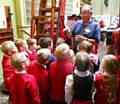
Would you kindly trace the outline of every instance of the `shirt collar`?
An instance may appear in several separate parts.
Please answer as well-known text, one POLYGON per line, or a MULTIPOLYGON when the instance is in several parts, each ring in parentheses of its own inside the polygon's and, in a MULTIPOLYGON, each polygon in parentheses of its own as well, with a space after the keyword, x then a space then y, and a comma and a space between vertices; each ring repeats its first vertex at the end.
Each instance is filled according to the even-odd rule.
POLYGON ((23 74, 28 73, 24 70, 25 71, 17 71, 16 69, 15 73, 19 74, 23 74))
POLYGON ((83 72, 84 71, 79 71, 76 69, 75 71, 74 69, 74 73, 80 77, 86 77, 90 75, 90 72, 88 70, 83 72))

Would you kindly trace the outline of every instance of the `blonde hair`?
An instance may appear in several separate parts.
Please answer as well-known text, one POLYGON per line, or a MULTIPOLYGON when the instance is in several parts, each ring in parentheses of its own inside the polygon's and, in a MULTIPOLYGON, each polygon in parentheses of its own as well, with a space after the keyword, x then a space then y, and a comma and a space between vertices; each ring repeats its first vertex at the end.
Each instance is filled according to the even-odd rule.
POLYGON ((106 72, 109 74, 105 75, 104 76, 102 79, 103 84, 101 85, 105 93, 108 97, 107 99, 109 104, 116 104, 117 98, 116 100, 116 95, 118 87, 118 82, 117 73, 118 69, 119 71, 120 65, 117 59, 114 55, 110 55, 110 54, 103 57, 105 58, 102 59, 100 67, 106 72))
POLYGON ((89 53, 92 52, 93 48, 93 47, 92 43, 91 43, 87 41, 83 41, 79 43, 79 51, 84 51, 89 53))
POLYGON ((15 42, 15 44, 19 51, 20 51, 20 47, 24 48, 26 51, 28 49, 28 45, 26 40, 20 39, 16 39, 15 42))
POLYGON ((26 62, 28 60, 24 53, 20 52, 21 53, 17 53, 11 56, 11 58, 10 58, 12 66, 18 69, 22 68, 22 63, 26 62))
POLYGON ((51 55, 51 53, 50 49, 46 48, 43 48, 37 51, 37 61, 42 64, 46 64, 46 62, 50 59, 51 55))
POLYGON ((120 67, 119 61, 117 60, 116 56, 115 56, 111 54, 107 55, 105 55, 102 60, 100 65, 100 69, 101 68, 105 71, 110 74, 116 74, 116 73, 120 67))
POLYGON ((85 71, 88 70, 91 62, 90 61, 89 55, 85 52, 78 52, 75 57, 75 65, 77 69, 77 70, 81 71, 85 71))
POLYGON ((2 43, 1 46, 1 51, 6 54, 9 50, 16 49, 17 51, 17 49, 13 41, 6 41, 2 43))
POLYGON ((57 57, 57 58, 61 59, 65 59, 69 57, 70 48, 69 47, 66 43, 61 43, 61 44, 57 46, 55 50, 55 54, 57 57))

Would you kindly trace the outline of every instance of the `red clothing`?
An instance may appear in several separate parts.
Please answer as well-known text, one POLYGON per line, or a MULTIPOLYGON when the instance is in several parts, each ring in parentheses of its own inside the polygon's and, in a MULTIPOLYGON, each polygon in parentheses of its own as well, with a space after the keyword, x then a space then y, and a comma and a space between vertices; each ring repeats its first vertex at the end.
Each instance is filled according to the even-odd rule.
POLYGON ((8 86, 10 93, 12 101, 12 104, 40 104, 39 93, 39 91, 35 80, 33 76, 26 73, 15 73, 10 79, 8 83, 8 86))
POLYGON ((6 87, 8 80, 8 78, 14 74, 15 70, 15 68, 13 68, 10 62, 10 58, 8 56, 4 55, 2 60, 2 64, 3 74, 4 82, 4 86, 7 90, 7 85, 6 87))
POLYGON ((120 62, 120 55, 118 55, 116 56, 119 62, 120 62))
POLYGON ((34 52, 29 53, 31 52, 27 52, 28 54, 28 58, 29 56, 30 61, 32 61, 36 60, 36 51, 32 51, 34 52))
POLYGON ((72 73, 73 68, 73 64, 67 60, 63 61, 63 60, 56 59, 58 60, 54 62, 52 64, 51 62, 50 69, 50 85, 51 91, 50 89, 51 96, 51 100, 60 102, 64 102, 65 100, 65 92, 64 90, 66 78, 67 75, 72 73))
MULTIPOLYGON (((116 100, 114 102, 110 103, 108 101, 114 98, 112 97, 111 99, 109 96, 110 92, 111 94, 109 87, 110 89, 110 84, 109 86, 110 81, 109 78, 111 78, 107 75, 103 75, 105 74, 101 72, 97 72, 95 75, 95 86, 96 90, 95 99, 95 104, 120 104, 120 90, 119 89, 120 87, 119 82, 120 84, 120 80, 117 80, 119 81, 115 84, 119 83, 118 84, 117 88, 118 87, 117 91, 114 89, 114 93, 115 91, 118 93, 114 94, 117 95, 116 100), (118 99, 118 103, 117 101, 118 99)), ((119 75, 115 77, 119 77, 117 78, 120 79, 120 73, 117 74, 119 75)), ((113 82, 111 85, 114 84, 113 82)))
POLYGON ((72 104, 92 104, 94 103, 90 100, 82 102, 81 100, 81 102, 78 100, 74 100, 73 99, 72 104))
POLYGON ((48 81, 48 72, 46 68, 45 69, 44 65, 39 64, 37 61, 33 61, 35 62, 32 62, 29 68, 28 73, 33 75, 35 78, 37 82, 38 87, 40 92, 41 104, 47 104, 47 99, 49 86, 48 81))

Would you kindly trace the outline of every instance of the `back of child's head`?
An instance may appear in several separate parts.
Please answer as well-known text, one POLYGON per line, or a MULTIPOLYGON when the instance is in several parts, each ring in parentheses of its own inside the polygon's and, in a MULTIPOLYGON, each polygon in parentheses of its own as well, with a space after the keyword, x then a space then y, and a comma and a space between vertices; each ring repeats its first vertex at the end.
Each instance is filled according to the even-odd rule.
POLYGON ((91 43, 87 41, 83 41, 79 43, 79 51, 84 51, 89 53, 92 52, 93 48, 93 47, 92 43, 91 43))
POLYGON ((17 53, 13 55, 12 55, 10 59, 11 59, 11 63, 13 67, 14 67, 18 70, 20 71, 26 68, 25 64, 24 66, 23 63, 28 62, 28 60, 24 53, 20 52, 21 53, 17 53))
POLYGON ((30 50, 37 49, 37 43, 36 39, 30 38, 28 40, 27 38, 27 43, 30 50))
POLYGON ((80 71, 85 71, 89 69, 91 62, 89 56, 86 52, 78 52, 75 57, 75 65, 77 70, 80 71))
POLYGON ((17 47, 20 52, 23 51, 27 51, 28 49, 28 45, 26 41, 27 40, 21 39, 16 39, 15 42, 16 47, 17 47))
POLYGON ((51 52, 50 49, 46 48, 43 48, 37 51, 37 61, 41 64, 46 64, 49 60, 51 56, 51 52))
POLYGON ((109 54, 113 54, 114 55, 115 54, 115 50, 114 45, 109 45, 107 48, 107 52, 105 53, 109 54))
POLYGON ((65 40, 62 38, 58 38, 56 42, 56 46, 60 45, 61 43, 65 43, 65 40))
POLYGON ((41 48, 49 48, 49 45, 51 48, 52 41, 50 37, 41 37, 39 40, 39 44, 41 48))
POLYGON ((17 48, 14 43, 13 41, 6 41, 2 43, 1 46, 1 51, 5 54, 9 56, 10 56, 15 53, 18 52, 17 48))
POLYGON ((56 47, 55 51, 55 55, 56 55, 58 59, 64 59, 62 60, 67 59, 68 59, 70 54, 70 49, 68 45, 69 44, 63 43, 62 43, 56 47))
POLYGON ((109 55, 105 55, 102 60, 100 66, 100 68, 109 74, 117 74, 115 73, 119 70, 117 69, 120 69, 120 65, 118 60, 117 60, 116 56, 115 56, 111 54, 107 54, 109 55))

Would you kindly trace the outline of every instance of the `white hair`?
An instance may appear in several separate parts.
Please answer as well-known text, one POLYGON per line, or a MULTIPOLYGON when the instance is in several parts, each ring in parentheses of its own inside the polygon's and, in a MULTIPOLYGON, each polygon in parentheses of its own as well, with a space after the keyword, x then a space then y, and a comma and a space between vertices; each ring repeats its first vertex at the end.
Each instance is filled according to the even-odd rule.
POLYGON ((92 13, 92 7, 90 5, 86 4, 82 7, 82 11, 88 11, 92 13))

